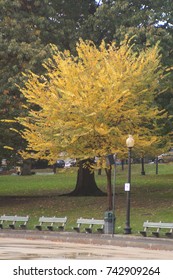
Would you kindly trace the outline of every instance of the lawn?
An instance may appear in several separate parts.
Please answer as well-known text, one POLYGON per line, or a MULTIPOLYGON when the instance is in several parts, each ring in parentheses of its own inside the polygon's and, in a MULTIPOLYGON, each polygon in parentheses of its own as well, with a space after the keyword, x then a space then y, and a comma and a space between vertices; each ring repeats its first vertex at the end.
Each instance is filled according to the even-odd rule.
MULTIPOLYGON (((46 216, 68 216, 68 221, 66 230, 71 230, 71 227, 75 225, 76 219, 80 217, 88 218, 92 217, 100 219, 104 218, 104 213, 107 209, 107 197, 80 197, 62 196, 73 190, 76 182, 77 170, 75 169, 69 169, 64 172, 59 172, 55 175, 10 176, 4 175, 0 175, 0 215, 5 214, 12 215, 16 214, 21 215, 29 215, 30 217, 28 228, 33 229, 38 222, 38 218, 43 215, 46 216)), ((159 164, 159 175, 155 174, 155 164, 146 164, 145 169, 147 175, 141 175, 141 165, 133 164, 132 169, 131 206, 131 225, 133 234, 138 234, 138 231, 142 229, 143 222, 147 220, 154 221, 158 221, 173 222, 173 164, 159 164)), ((116 233, 124 233, 126 210, 126 193, 124 190, 124 184, 127 178, 127 165, 123 171, 120 166, 117 166, 116 177, 116 201, 115 205, 116 211, 116 233)), ((103 169, 102 175, 95 174, 97 184, 102 190, 106 191, 106 177, 103 169)))

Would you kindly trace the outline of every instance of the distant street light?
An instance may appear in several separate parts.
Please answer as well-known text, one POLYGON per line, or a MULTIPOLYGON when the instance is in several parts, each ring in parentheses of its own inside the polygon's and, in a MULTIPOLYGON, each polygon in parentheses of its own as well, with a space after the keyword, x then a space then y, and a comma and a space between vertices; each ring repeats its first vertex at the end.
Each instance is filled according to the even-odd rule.
POLYGON ((127 193, 127 199, 126 216, 126 222, 124 230, 125 235, 126 234, 131 234, 130 219, 130 196, 131 180, 131 151, 134 145, 134 140, 132 136, 133 135, 129 135, 129 136, 126 141, 126 143, 128 150, 128 181, 125 185, 125 190, 127 193))

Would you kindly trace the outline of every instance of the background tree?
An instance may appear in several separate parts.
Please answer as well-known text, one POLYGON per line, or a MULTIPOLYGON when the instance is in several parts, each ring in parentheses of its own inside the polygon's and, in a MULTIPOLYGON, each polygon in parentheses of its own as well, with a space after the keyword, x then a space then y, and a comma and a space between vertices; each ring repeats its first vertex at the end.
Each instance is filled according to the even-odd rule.
MULTIPOLYGON (((55 49, 55 54, 51 60, 44 64, 47 74, 41 76, 31 73, 28 81, 25 86, 21 91, 27 100, 29 112, 27 117, 22 118, 18 118, 18 122, 26 128, 21 133, 23 138, 27 140, 27 151, 22 153, 22 157, 31 157, 31 151, 34 151, 33 158, 43 158, 48 159, 51 163, 55 161, 60 153, 64 151, 68 157, 74 157, 85 160, 97 156, 101 158, 107 168, 105 159, 107 155, 115 153, 121 154, 126 150, 125 143, 126 138, 129 133, 134 135, 136 146, 147 146, 159 139, 155 136, 157 127, 156 119, 159 112, 154 100, 155 96, 159 91, 159 81, 162 76, 162 70, 160 67, 160 59, 157 46, 139 53, 135 53, 126 41, 117 49, 114 44, 107 46, 103 41, 98 49, 92 42, 85 42, 81 40, 77 46, 77 56, 72 56, 70 52, 61 52, 55 49), (40 107, 40 110, 36 110, 34 106, 40 107)), ((106 172, 107 176, 107 186, 109 197, 109 207, 111 210, 111 181, 110 172, 106 172)))
MULTIPOLYGON (((62 50, 67 49, 74 50, 79 31, 83 22, 89 15, 94 13, 97 5, 94 0, 44 0, 0 0, 0 44, 1 48, 0 55, 0 108, 1 118, 10 119, 23 113, 22 105, 25 100, 15 84, 22 85, 25 79, 21 73, 31 70, 38 74, 45 73, 41 63, 51 55, 50 43, 54 43, 62 50)), ((7 124, 1 123, 0 128, 0 144, 1 158, 15 159, 18 150, 25 146, 25 141, 22 141, 19 135, 17 139, 16 136, 9 128, 7 124), (7 150, 3 149, 4 145, 11 146, 12 144, 15 150, 7 150)))
MULTIPOLYGON (((168 0, 162 1, 158 0, 154 1, 146 0, 103 0, 101 5, 97 9, 95 14, 90 16, 83 26, 83 30, 81 34, 82 38, 86 39, 90 39, 95 42, 96 45, 99 45, 103 39, 108 43, 114 41, 118 44, 127 36, 135 36, 131 43, 135 43, 136 49, 140 50, 145 49, 149 46, 154 46, 159 41, 160 49, 162 55, 161 60, 162 65, 169 67, 173 65, 173 0, 168 0)), ((167 90, 161 95, 157 97, 157 103, 160 108, 167 110, 171 116, 173 113, 173 73, 163 82, 167 84, 167 90)), ((163 135, 172 130, 172 118, 166 118, 159 124, 163 126, 163 135)))

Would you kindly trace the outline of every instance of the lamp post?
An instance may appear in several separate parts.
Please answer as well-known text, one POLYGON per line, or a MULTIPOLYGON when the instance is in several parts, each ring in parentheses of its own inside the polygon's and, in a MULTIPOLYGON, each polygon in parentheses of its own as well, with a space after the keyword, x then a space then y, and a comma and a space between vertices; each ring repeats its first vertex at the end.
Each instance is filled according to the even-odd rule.
POLYGON ((127 193, 127 199, 126 216, 126 222, 124 230, 125 235, 126 234, 131 234, 130 219, 130 195, 131 179, 131 151, 134 145, 134 140, 132 136, 133 135, 129 135, 129 136, 126 141, 126 143, 128 150, 128 181, 125 185, 125 189, 127 193))

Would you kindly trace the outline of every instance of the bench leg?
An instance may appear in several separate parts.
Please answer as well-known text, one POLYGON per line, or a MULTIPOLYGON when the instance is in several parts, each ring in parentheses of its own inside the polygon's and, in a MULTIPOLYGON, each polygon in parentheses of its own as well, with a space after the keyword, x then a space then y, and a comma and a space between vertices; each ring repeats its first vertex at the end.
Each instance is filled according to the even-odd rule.
POLYGON ((53 231, 53 226, 47 226, 47 229, 51 231, 53 231))
POLYGON ((22 224, 19 226, 21 229, 26 229, 26 225, 22 224))
POLYGON ((58 230, 63 231, 64 231, 64 226, 58 226, 58 230))
POLYGON ((73 227, 73 231, 74 230, 79 233, 80 232, 80 228, 78 227, 73 227))
POLYGON ((85 228, 85 232, 88 233, 92 233, 92 229, 90 228, 85 228))
POLYGON ((42 230, 42 226, 38 225, 34 227, 40 231, 42 230))
POLYGON ((15 228, 14 224, 9 224, 9 228, 14 229, 15 229, 15 228))
POLYGON ((159 232, 152 232, 152 233, 155 237, 159 237, 159 232))
POLYGON ((167 232, 164 234, 168 237, 173 237, 173 232, 167 232))
POLYGON ((97 231, 99 233, 103 233, 104 231, 104 229, 102 228, 98 228, 97 231))
POLYGON ((145 237, 147 236, 147 232, 145 231, 140 231, 140 234, 145 237))

